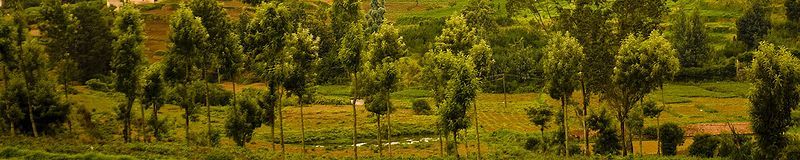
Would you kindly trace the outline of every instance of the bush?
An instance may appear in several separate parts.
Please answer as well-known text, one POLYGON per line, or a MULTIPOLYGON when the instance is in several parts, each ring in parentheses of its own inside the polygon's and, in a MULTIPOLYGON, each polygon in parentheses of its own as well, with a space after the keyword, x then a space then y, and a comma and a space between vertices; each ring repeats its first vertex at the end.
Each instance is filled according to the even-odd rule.
POLYGON ((742 160, 746 160, 753 159, 752 155, 754 154, 753 150, 757 148, 751 138, 745 136, 739 135, 728 134, 726 135, 720 135, 720 143, 717 154, 718 157, 725 157, 729 159, 742 160))
POLYGON ((431 113, 431 108, 427 101, 423 99, 418 99, 414 101, 412 105, 412 109, 414 110, 415 114, 422 115, 427 115, 431 113))
POLYGON ((109 83, 104 82, 99 79, 91 79, 85 82, 85 83, 89 88, 93 90, 106 92, 111 91, 112 87, 109 83))
POLYGON ((697 156, 707 158, 713 157, 714 156, 720 142, 719 138, 715 136, 704 134, 700 135, 696 135, 693 139, 694 141, 689 147, 689 154, 693 156, 697 156))
POLYGON ((722 80, 730 80, 736 78, 736 67, 734 63, 726 62, 725 64, 709 66, 705 67, 697 67, 681 68, 681 69, 675 79, 679 81, 687 81, 722 80))
POLYGON ((656 140, 658 139, 657 134, 658 130, 657 130, 656 126, 647 126, 649 127, 645 127, 645 129, 643 131, 643 138, 645 138, 645 140, 656 140))
POLYGON ((682 128, 680 128, 677 124, 673 123, 666 123, 661 126, 660 130, 661 146, 664 155, 676 155, 677 150, 677 146, 683 144, 684 140, 684 135, 685 133, 682 128))
POLYGON ((539 149, 539 148, 543 148, 542 145, 547 145, 543 143, 543 141, 538 138, 534 137, 529 137, 526 141, 524 148, 527 150, 533 151, 539 149))

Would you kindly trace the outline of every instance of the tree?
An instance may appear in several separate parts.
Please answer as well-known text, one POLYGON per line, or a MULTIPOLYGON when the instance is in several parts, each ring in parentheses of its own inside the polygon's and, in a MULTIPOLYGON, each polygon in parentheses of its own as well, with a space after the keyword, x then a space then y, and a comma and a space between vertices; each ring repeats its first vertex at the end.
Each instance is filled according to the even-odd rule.
POLYGON ((585 57, 582 47, 575 38, 571 37, 569 33, 564 34, 558 33, 552 37, 544 49, 545 55, 543 64, 544 74, 546 78, 546 89, 551 98, 560 100, 563 114, 563 128, 565 132, 564 134, 565 155, 569 155, 568 150, 568 144, 567 111, 566 105, 570 102, 570 98, 574 90, 578 87, 579 81, 579 75, 581 71, 581 64, 585 57))
POLYGON ((243 147, 246 143, 251 141, 254 135, 254 130, 262 125, 266 119, 261 115, 265 112, 259 106, 259 102, 253 97, 263 97, 263 94, 255 90, 245 90, 238 98, 237 104, 230 110, 225 123, 226 135, 232 139, 238 146, 243 147))
POLYGON ((331 24, 334 36, 336 41, 339 42, 339 49, 346 46, 341 46, 344 40, 343 37, 345 37, 353 31, 351 26, 355 23, 358 23, 361 18, 361 14, 359 6, 360 3, 359 0, 334 0, 331 9, 331 24))
POLYGON ((658 28, 658 26, 661 22, 661 18, 667 13, 668 7, 665 0, 620 0, 613 2, 613 3, 611 8, 618 20, 620 38, 631 34, 646 37, 654 30, 658 28))
POLYGON ((223 8, 222 4, 214 0, 192 0, 188 6, 192 11, 193 15, 200 18, 202 24, 209 36, 207 40, 208 44, 204 46, 205 52, 199 58, 198 64, 202 71, 201 75, 201 79, 205 82, 204 103, 207 109, 207 133, 211 134, 211 109, 208 101, 209 97, 209 92, 208 81, 214 81, 208 76, 213 68, 225 69, 229 71, 233 69, 223 68, 221 67, 233 67, 231 66, 220 66, 216 67, 218 62, 218 57, 235 47, 230 45, 238 45, 238 43, 228 42, 228 40, 233 40, 232 37, 229 37, 232 31, 227 19, 227 14, 223 8))
POLYGON ((540 130, 542 138, 544 138, 544 131, 547 127, 547 123, 552 120, 551 119, 554 113, 550 110, 550 106, 545 103, 539 103, 539 107, 532 107, 527 109, 527 115, 530 122, 540 127, 540 130))
POLYGON ((482 41, 477 35, 478 34, 475 28, 469 27, 466 19, 461 15, 452 15, 445 23, 445 27, 442 29, 442 33, 436 37, 434 44, 434 49, 443 51, 448 50, 452 53, 461 56, 467 56, 470 49, 482 41))
POLYGON ((43 37, 49 57, 59 60, 58 62, 59 81, 61 81, 63 85, 65 100, 69 101, 68 97, 69 93, 68 92, 69 88, 68 83, 73 75, 76 74, 71 70, 75 64, 71 63, 70 51, 74 51, 75 37, 78 21, 72 14, 67 11, 61 1, 55 0, 48 0, 43 3, 43 7, 40 13, 43 18, 39 25, 40 30, 44 36, 43 37))
POLYGON ((157 140, 161 140, 163 138, 159 135, 162 126, 158 125, 159 120, 158 117, 158 113, 161 107, 165 104, 165 100, 164 81, 162 77, 162 72, 164 72, 164 67, 162 63, 156 63, 149 66, 145 72, 143 80, 144 81, 141 103, 142 106, 152 108, 153 112, 151 117, 150 124, 153 130, 153 135, 157 140))
MULTIPOLYGON (((660 126, 660 115, 665 109, 665 108, 657 106, 657 104, 653 101, 647 101, 642 104, 642 111, 644 116, 651 118, 656 118, 656 126, 659 126, 660 126)), ((660 128, 656 127, 656 132, 658 143, 660 144, 660 128)), ((661 149, 659 144, 658 148, 658 152, 660 155, 661 151, 661 149)))
MULTIPOLYGON (((613 73, 614 55, 612 51, 617 42, 617 38, 612 31, 614 28, 611 22, 613 17, 607 1, 603 0, 579 0, 574 1, 575 9, 571 10, 561 10, 560 17, 557 21, 563 29, 568 31, 580 42, 584 49, 585 58, 582 64, 582 68, 580 84, 582 94, 583 106, 583 120, 588 113, 589 104, 592 93, 600 93, 604 92, 610 83, 610 77, 613 73)), ((589 137, 588 129, 584 129, 584 137, 589 137)), ((585 139, 585 148, 589 148, 589 139, 585 139)), ((587 149, 587 155, 591 155, 591 151, 587 149)))
POLYGON ((170 21, 170 32, 168 48, 169 50, 164 60, 166 69, 164 78, 174 86, 178 99, 179 106, 184 109, 185 113, 184 115, 186 128, 185 127, 187 142, 189 139, 189 122, 196 109, 194 98, 194 91, 186 85, 193 81, 192 70, 204 48, 208 35, 199 18, 194 17, 192 11, 184 5, 181 6, 173 15, 170 21))
MULTIPOLYGON (((440 106, 444 103, 446 92, 446 85, 449 80, 453 76, 449 72, 453 66, 449 62, 448 55, 452 56, 453 53, 448 50, 431 50, 425 54, 425 58, 423 60, 422 77, 422 81, 426 87, 431 89, 433 98, 435 102, 436 109, 441 110, 440 106)), ((442 136, 443 132, 441 126, 437 127, 437 132, 439 132, 440 146, 440 154, 444 155, 444 139, 442 136)))
POLYGON ((367 33, 372 33, 376 32, 380 29, 384 22, 385 4, 385 0, 372 0, 370 4, 370 8, 367 15, 366 20, 367 18, 367 33))
POLYGON ((785 13, 788 20, 795 23, 800 23, 800 1, 796 0, 785 0, 785 1, 784 5, 786 9, 786 13, 785 13))
POLYGON ((75 80, 85 81, 94 78, 99 78, 100 76, 108 74, 111 68, 111 64, 113 52, 113 44, 108 42, 114 41, 114 35, 112 32, 112 26, 114 17, 111 9, 106 7, 105 3, 101 1, 88 1, 76 3, 72 11, 73 15, 79 23, 77 25, 74 38, 75 42, 71 45, 75 46, 74 50, 68 52, 76 64, 79 70, 78 76, 75 80))
POLYGON ((684 140, 685 133, 682 128, 680 128, 677 124, 673 123, 667 123, 659 127, 661 131, 660 133, 661 141, 661 148, 662 148, 665 155, 676 155, 677 150, 677 146, 683 144, 684 140))
POLYGON ((5 91, 2 97, 3 106, 7 106, 10 110, 4 112, 9 112, 10 122, 20 131, 28 134, 32 133, 35 138, 42 134, 55 132, 65 122, 70 111, 70 106, 62 101, 57 95, 54 89, 55 85, 51 80, 47 72, 47 65, 49 60, 44 51, 44 48, 38 43, 38 39, 28 39, 22 43, 17 53, 18 58, 16 70, 9 73, 11 78, 5 87, 5 91))
MULTIPOLYGON (((362 87, 358 88, 358 95, 365 95, 365 104, 368 111, 373 113, 378 116, 378 141, 381 142, 381 136, 380 117, 386 114, 389 122, 388 130, 391 137, 391 113, 394 109, 390 101, 390 94, 396 90, 399 79, 398 73, 395 64, 397 60, 406 55, 407 51, 402 36, 398 35, 398 30, 391 24, 381 25, 379 31, 372 33, 368 42, 365 55, 362 55, 364 63, 359 77, 365 77, 359 82, 362 87)), ((379 144, 379 155, 382 156, 382 148, 379 144)))
POLYGON ((457 158, 459 157, 457 149, 458 143, 457 139, 458 131, 469 127, 469 119, 467 115, 467 108, 474 103, 478 90, 478 82, 470 59, 465 59, 450 55, 443 57, 449 59, 453 68, 447 72, 454 75, 447 83, 447 90, 443 107, 439 110, 440 120, 439 124, 447 131, 453 134, 453 142, 448 146, 448 150, 455 154, 457 158))
POLYGON ((493 8, 489 5, 490 1, 486 0, 469 0, 466 7, 461 11, 461 15, 463 16, 467 23, 470 28, 475 28, 479 34, 484 36, 496 31, 498 24, 494 20, 492 16, 495 12, 493 8))
POLYGON ((695 9, 691 15, 687 16, 684 11, 681 11, 675 19, 673 30, 673 34, 672 41, 678 53, 678 57, 682 67, 701 67, 706 60, 707 56, 711 50, 708 44, 708 36, 705 30, 705 26, 699 15, 698 10, 695 9))
POLYGON ((301 126, 301 144, 303 147, 303 153, 305 153, 305 142, 304 121, 303 104, 306 99, 313 95, 313 93, 307 89, 313 86, 316 73, 312 72, 319 62, 318 54, 319 46, 319 38, 311 34, 308 29, 302 28, 302 25, 298 25, 297 32, 293 33, 286 37, 285 41, 286 47, 282 50, 293 59, 288 63, 295 69, 290 72, 287 83, 284 83, 284 87, 292 94, 296 95, 298 98, 298 107, 300 108, 301 126))
POLYGON ((362 53, 366 51, 363 43, 365 40, 363 26, 358 22, 352 23, 342 39, 340 39, 340 47, 338 51, 338 58, 350 75, 352 79, 351 82, 354 92, 351 93, 352 95, 353 120, 353 136, 354 158, 358 159, 357 134, 357 115, 356 104, 359 98, 358 92, 355 92, 359 90, 358 75, 363 63, 362 60, 362 53))
POLYGON ((283 52, 285 41, 285 35, 292 33, 295 28, 291 18, 292 13, 286 4, 273 2, 259 5, 255 13, 248 23, 244 31, 242 45, 248 62, 255 63, 249 67, 256 71, 257 77, 263 80, 268 85, 269 93, 276 93, 277 97, 277 105, 278 117, 280 128, 280 142, 282 150, 282 155, 285 155, 283 123, 283 106, 282 102, 285 90, 283 87, 292 69, 290 56, 283 52))
MULTIPOLYGON (((603 96, 607 100, 616 113, 616 117, 620 123, 621 133, 623 136, 623 142, 627 142, 626 136, 625 123, 628 119, 629 113, 638 102, 646 95, 654 90, 664 82, 677 74, 680 66, 676 56, 677 52, 667 40, 657 31, 653 31, 647 39, 631 35, 623 41, 615 60, 614 74, 612 76, 612 82, 610 90, 606 92, 603 96)), ((623 143, 623 148, 628 148, 627 143, 623 143)), ((627 150, 623 150, 623 156, 627 155, 627 150)))
POLYGON ((758 146, 764 154, 764 159, 776 159, 782 156, 780 154, 787 145, 788 141, 784 134, 788 130, 791 125, 791 111, 796 108, 800 99, 800 93, 797 89, 800 79, 799 69, 797 65, 799 61, 785 48, 779 48, 769 43, 762 42, 759 48, 754 53, 751 76, 754 86, 751 92, 750 100, 752 105, 750 112, 753 130, 757 136, 758 146))
POLYGON ((736 21, 736 25, 738 30, 736 37, 737 40, 742 42, 746 45, 748 50, 755 49, 758 45, 758 44, 767 34, 772 25, 768 18, 767 2, 763 2, 763 0, 758 0, 753 2, 752 6, 748 9, 746 13, 736 21))
MULTIPOLYGON (((118 37, 114 42, 113 46, 114 50, 114 57, 112 62, 112 66, 116 75, 116 84, 115 82, 116 91, 124 93, 127 101, 124 110, 125 123, 123 132, 124 142, 130 142, 130 126, 132 117, 131 113, 133 104, 137 96, 137 92, 140 86, 139 82, 141 66, 143 62, 142 54, 144 41, 143 20, 139 11, 132 6, 127 4, 118 10, 118 14, 114 22, 114 32, 118 37)), ((142 108, 142 115, 144 115, 144 108, 142 108)))
MULTIPOLYGON (((4 18, 0 18, 0 64, 2 64, 0 71, 2 71, 2 79, 4 83, 3 89, 7 88, 11 78, 9 75, 10 72, 15 69, 16 62, 18 59, 19 46, 17 46, 19 40, 16 32, 17 28, 21 28, 21 26, 15 26, 15 23, 4 18)), ((2 105, 0 108, 2 108, 3 122, 7 124, 12 136, 16 134, 15 119, 19 119, 14 117, 16 115, 21 115, 20 111, 8 105, 2 105)))

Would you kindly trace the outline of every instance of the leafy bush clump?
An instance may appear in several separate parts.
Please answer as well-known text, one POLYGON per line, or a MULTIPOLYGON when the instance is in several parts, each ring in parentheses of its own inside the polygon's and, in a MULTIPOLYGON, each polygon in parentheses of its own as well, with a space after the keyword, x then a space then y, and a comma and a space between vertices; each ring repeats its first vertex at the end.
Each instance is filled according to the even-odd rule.
POLYGON ((677 146, 683 144, 684 140, 684 134, 685 134, 684 130, 674 123, 666 123, 668 124, 663 124, 660 129, 661 145, 662 150, 665 155, 676 155, 677 150, 677 146))
POLYGON ((422 99, 418 99, 413 102, 412 107, 415 113, 415 114, 422 115, 426 115, 431 113, 431 108, 429 104, 426 100, 422 99))
POLYGON ((542 145, 547 145, 543 143, 543 141, 538 138, 534 137, 529 137, 526 141, 524 148, 527 150, 533 151, 539 149, 537 148, 542 148, 542 145))
POLYGON ((85 83, 89 88, 93 90, 106 92, 111 90, 113 87, 108 83, 104 82, 99 79, 91 79, 85 82, 85 83))
POLYGON ((702 135, 697 135, 693 138, 694 142, 689 146, 689 154, 693 156, 697 156, 707 158, 713 157, 715 154, 717 148, 718 148, 720 141, 718 137, 710 135, 704 134, 702 135))

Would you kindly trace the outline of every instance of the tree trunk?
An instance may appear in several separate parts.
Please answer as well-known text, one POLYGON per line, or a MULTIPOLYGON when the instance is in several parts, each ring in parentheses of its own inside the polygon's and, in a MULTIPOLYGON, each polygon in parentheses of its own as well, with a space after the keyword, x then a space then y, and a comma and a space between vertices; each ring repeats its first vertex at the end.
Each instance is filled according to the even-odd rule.
POLYGON ((30 103, 30 98, 28 98, 28 110, 29 118, 34 135, 35 138, 38 137, 38 130, 37 130, 35 122, 33 116, 33 108, 31 104, 30 103))
POLYGON ((273 121, 273 124, 271 126, 271 131, 270 142, 272 145, 272 150, 273 152, 276 151, 275 140, 275 125, 273 121))
POLYGON ((659 120, 660 121, 658 116, 656 117, 657 123, 656 129, 657 131, 657 143, 658 155, 661 155, 661 150, 662 150, 661 146, 660 131, 660 124, 659 120))
POLYGON ((587 89, 586 86, 585 81, 581 78, 581 83, 583 99, 583 115, 582 119, 583 125, 584 134, 585 146, 586 155, 590 157, 592 153, 590 149, 589 142, 589 131, 587 126, 586 117, 588 114, 588 106, 590 102, 590 94, 587 89))
POLYGON ((298 95, 298 105, 300 108, 301 126, 301 142, 303 156, 306 152, 305 140, 304 123, 304 115, 303 110, 302 95, 298 95))
POLYGON ((562 112, 563 120, 562 125, 563 123, 564 135, 564 149, 565 157, 567 157, 569 156, 568 139, 568 131, 569 133, 567 126, 567 118, 566 103, 567 99, 566 97, 562 97, 561 100, 562 112))
POLYGON ((285 159, 285 144, 284 139, 285 139, 284 135, 283 120, 282 112, 283 106, 282 99, 284 92, 282 88, 280 91, 279 99, 278 97, 279 105, 279 111, 280 129, 280 134, 281 138, 280 143, 282 151, 281 150, 281 155, 282 159, 285 159))
MULTIPOLYGON (((436 126, 439 137, 440 147, 440 155, 442 156, 446 155, 444 153, 444 140, 443 135, 444 133, 442 132, 441 125, 438 125, 436 126)), ((436 107, 438 111, 439 109, 439 104, 440 103, 436 102, 436 107)))
POLYGON ((382 151, 382 147, 383 145, 381 139, 381 123, 380 119, 381 115, 380 114, 376 114, 378 120, 377 123, 377 132, 378 136, 377 136, 378 141, 378 145, 379 151, 378 149, 379 155, 379 159, 381 159, 383 154, 382 151))
POLYGON ((357 74, 353 74, 354 76, 353 80, 352 81, 354 85, 354 86, 353 90, 351 90, 353 97, 352 105, 353 111, 353 137, 354 159, 358 159, 358 155, 357 136, 357 129, 358 131, 357 124, 357 106, 356 104, 358 100, 357 92, 358 88, 357 78, 357 74))
POLYGON ((145 111, 145 106, 144 104, 140 104, 141 112, 140 128, 140 132, 136 134, 141 135, 143 141, 149 141, 146 134, 145 133, 146 128, 145 111))
POLYGON ((387 151, 389 157, 391 157, 392 156, 391 147, 392 140, 391 135, 392 134, 391 127, 391 118, 392 108, 389 101, 390 101, 389 93, 387 93, 387 102, 388 111, 387 112, 387 142, 388 140, 387 151))
POLYGON ((160 141, 160 137, 158 135, 158 128, 159 130, 160 126, 155 126, 156 123, 157 125, 159 120, 158 117, 158 104, 155 104, 151 107, 153 107, 153 117, 155 124, 154 122, 153 131, 153 137, 157 140, 155 141, 160 141))
POLYGON ((126 143, 127 143, 131 142, 130 133, 131 135, 131 131, 132 111, 132 107, 135 100, 135 97, 133 96, 129 96, 131 97, 128 97, 126 106, 125 111, 125 117, 124 135, 124 139, 126 143))
POLYGON ((477 159, 481 159, 480 137, 479 130, 480 126, 478 122, 478 116, 477 103, 473 103, 474 112, 475 126, 476 135, 477 145, 477 151, 478 155, 477 159))
MULTIPOLYGON (((623 142, 622 141, 623 147, 623 156, 627 156, 628 148, 627 146, 628 144, 626 140, 627 135, 626 137, 625 122, 623 117, 621 120, 620 118, 620 122, 621 134, 623 142)), ((618 113, 621 114, 623 113, 618 113)))
POLYGON ((454 130, 456 131, 453 131, 453 140, 452 144, 453 143, 455 147, 454 148, 454 153, 456 157, 456 159, 460 159, 460 157, 458 151, 457 135, 458 130, 454 130))
POLYGON ((212 144, 211 135, 211 110, 209 102, 209 84, 207 79, 206 78, 207 73, 204 69, 204 71, 202 74, 202 78, 205 84, 204 101, 205 105, 207 109, 207 134, 206 132, 207 139, 209 143, 207 144, 211 145, 212 144))

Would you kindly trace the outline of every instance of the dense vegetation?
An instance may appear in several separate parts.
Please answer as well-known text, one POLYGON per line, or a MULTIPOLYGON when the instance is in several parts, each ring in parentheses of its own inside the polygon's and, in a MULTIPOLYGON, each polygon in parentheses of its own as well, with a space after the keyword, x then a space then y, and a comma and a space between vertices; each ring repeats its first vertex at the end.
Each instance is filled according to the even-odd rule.
POLYGON ((800 3, 796 0, 616 0, 537 1, 533 0, 468 0, 464 1, 402 0, 263 1, 167 0, 149 4, 105 1, 12 0, 0 6, 0 69, 3 83, 0 92, 0 158, 53 159, 94 159, 169 158, 206 159, 349 158, 454 158, 541 159, 556 156, 579 159, 594 158, 667 158, 796 159, 800 149, 800 87, 800 31, 800 3))

